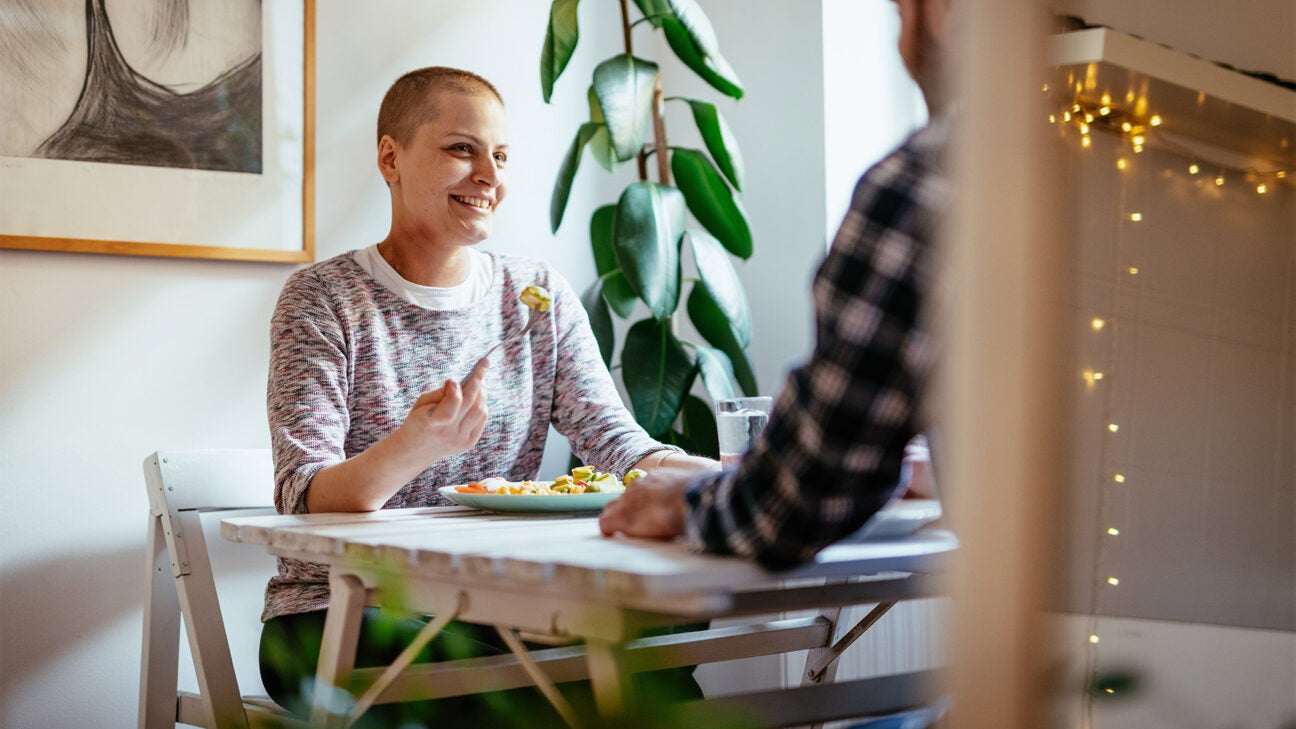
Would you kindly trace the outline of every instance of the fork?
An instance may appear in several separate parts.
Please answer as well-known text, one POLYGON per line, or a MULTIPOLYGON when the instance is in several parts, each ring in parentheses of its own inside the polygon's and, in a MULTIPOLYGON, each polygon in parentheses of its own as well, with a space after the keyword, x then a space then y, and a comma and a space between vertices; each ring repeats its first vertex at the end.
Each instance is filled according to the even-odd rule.
MULTIPOLYGON (((529 321, 515 336, 519 338, 526 335, 538 322, 541 319, 545 312, 535 309, 530 309, 529 321)), ((488 357, 498 349, 509 341, 513 337, 505 337, 495 344, 482 355, 481 359, 488 357)))

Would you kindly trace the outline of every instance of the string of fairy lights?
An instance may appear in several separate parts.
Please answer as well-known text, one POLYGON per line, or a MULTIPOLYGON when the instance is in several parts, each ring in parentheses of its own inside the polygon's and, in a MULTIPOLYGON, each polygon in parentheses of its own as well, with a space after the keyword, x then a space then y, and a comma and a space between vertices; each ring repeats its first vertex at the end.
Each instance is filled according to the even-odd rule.
MULTIPOLYGON (((1059 99, 1047 119, 1065 141, 1079 145, 1081 155, 1095 147, 1094 134, 1115 134, 1114 163, 1118 175, 1117 212, 1114 241, 1115 281, 1137 292, 1140 269, 1131 249, 1140 242, 1136 231, 1145 218, 1144 211, 1131 204, 1135 173, 1151 167, 1140 159, 1151 144, 1183 160, 1182 169, 1198 188, 1214 189, 1243 185, 1257 196, 1271 195, 1281 184, 1292 188, 1296 182, 1296 169, 1263 169, 1214 160, 1165 133, 1162 115, 1147 112, 1145 100, 1137 99, 1131 90, 1119 104, 1108 95, 1084 96, 1081 85, 1062 87, 1063 100, 1054 88, 1052 99, 1059 99)), ((1098 530, 1092 567, 1092 584, 1087 622, 1084 683, 1080 727, 1090 729, 1093 723, 1093 703, 1096 698, 1122 691, 1119 681, 1098 682, 1100 634, 1099 622, 1104 602, 1122 584, 1119 571, 1108 563, 1107 554, 1124 535, 1125 523, 1111 512, 1110 502, 1133 483, 1131 475, 1111 466, 1116 439, 1123 435, 1115 408, 1114 384, 1119 322, 1115 300, 1121 285, 1110 288, 1112 299, 1105 313, 1092 310, 1083 313, 1086 335, 1094 338, 1094 360, 1080 371, 1086 391, 1100 397, 1103 433, 1099 443, 1098 530)), ((1043 84, 1043 92, 1050 93, 1049 84, 1043 84)))

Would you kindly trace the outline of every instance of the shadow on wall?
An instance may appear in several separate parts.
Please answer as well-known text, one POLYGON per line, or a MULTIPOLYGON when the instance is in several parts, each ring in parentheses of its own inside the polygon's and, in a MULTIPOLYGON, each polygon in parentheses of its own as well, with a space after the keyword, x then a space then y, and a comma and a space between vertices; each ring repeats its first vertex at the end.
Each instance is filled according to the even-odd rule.
MULTIPOLYGON (((145 570, 145 552, 142 544, 130 544, 112 550, 89 553, 71 553, 12 566, 7 563, 0 573, 0 647, 0 704, 14 706, 26 678, 36 677, 63 654, 73 652, 75 644, 93 637, 126 617, 140 614, 145 570)), ((137 666, 137 655, 134 660, 122 662, 137 666)))

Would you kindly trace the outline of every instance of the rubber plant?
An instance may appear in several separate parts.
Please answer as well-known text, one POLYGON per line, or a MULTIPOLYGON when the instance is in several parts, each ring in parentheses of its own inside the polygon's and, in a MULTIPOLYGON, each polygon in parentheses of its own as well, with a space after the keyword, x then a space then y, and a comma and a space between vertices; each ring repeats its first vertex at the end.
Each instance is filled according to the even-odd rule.
MULTIPOLYGON (((628 0, 619 0, 624 52, 602 61, 595 69, 587 95, 590 119, 579 127, 558 173, 551 199, 551 228, 556 233, 562 223, 572 184, 587 148, 596 162, 610 173, 634 159, 639 179, 623 189, 615 203, 596 208, 590 219, 590 238, 598 279, 582 296, 605 363, 612 369, 616 343, 613 316, 629 320, 643 302, 648 314, 628 327, 620 353, 620 374, 637 421, 654 437, 712 457, 717 455, 715 419, 710 405, 692 393, 699 376, 710 399, 757 393, 756 377, 746 352, 752 332, 749 304, 730 257, 748 260, 753 250, 751 232, 738 195, 743 185, 743 164, 737 142, 714 103, 698 98, 664 97, 658 65, 633 54, 632 28, 646 23, 662 34, 678 59, 719 93, 737 100, 744 96, 740 80, 721 55, 713 26, 694 0, 633 0, 639 14, 633 20, 628 0), (705 150, 668 145, 663 108, 667 102, 688 105, 705 150), (704 342, 689 341, 679 336, 679 318, 685 315, 704 342), (698 277, 682 279, 682 258, 690 255, 698 277), (656 180, 649 178, 649 159, 655 160, 656 180)), ((576 0, 553 0, 540 65, 542 88, 546 104, 575 51, 579 35, 576 0)))

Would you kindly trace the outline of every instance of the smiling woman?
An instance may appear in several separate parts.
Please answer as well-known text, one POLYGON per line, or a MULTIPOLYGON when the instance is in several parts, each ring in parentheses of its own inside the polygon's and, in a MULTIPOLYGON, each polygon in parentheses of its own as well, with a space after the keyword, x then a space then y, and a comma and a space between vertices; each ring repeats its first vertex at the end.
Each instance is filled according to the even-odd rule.
MULTIPOLYGON (((504 106, 495 88, 477 74, 435 66, 405 74, 389 89, 379 112, 376 163, 389 191, 392 225, 383 241, 335 257, 292 274, 282 292, 273 318, 268 408, 276 471, 276 505, 282 513, 353 511, 449 504, 442 488, 497 476, 516 483, 537 478, 550 425, 567 438, 575 455, 601 472, 623 474, 644 463, 699 469, 716 467, 714 461, 688 456, 649 437, 624 407, 601 357, 584 309, 569 283, 551 265, 535 259, 483 252, 476 247, 488 239, 506 193, 507 133, 504 106), (535 286, 551 292, 551 305, 535 315, 519 294, 535 286)), ((262 664, 267 689, 283 706, 300 707, 298 664, 283 661, 282 641, 308 645, 329 599, 328 577, 322 566, 285 558, 267 589, 262 664)), ((498 652, 499 646, 467 628, 459 639, 474 653, 498 652)), ((527 727, 557 716, 545 705, 516 711, 527 727)), ((528 688, 505 703, 528 705, 539 695, 528 688)), ((415 707, 413 716, 431 717, 438 708, 415 707)), ((433 657, 454 648, 433 642, 433 657)), ((398 725, 397 716, 383 715, 386 725, 398 725)), ((361 641, 377 641, 376 626, 361 641)), ((486 708, 456 707, 466 713, 486 708)))

